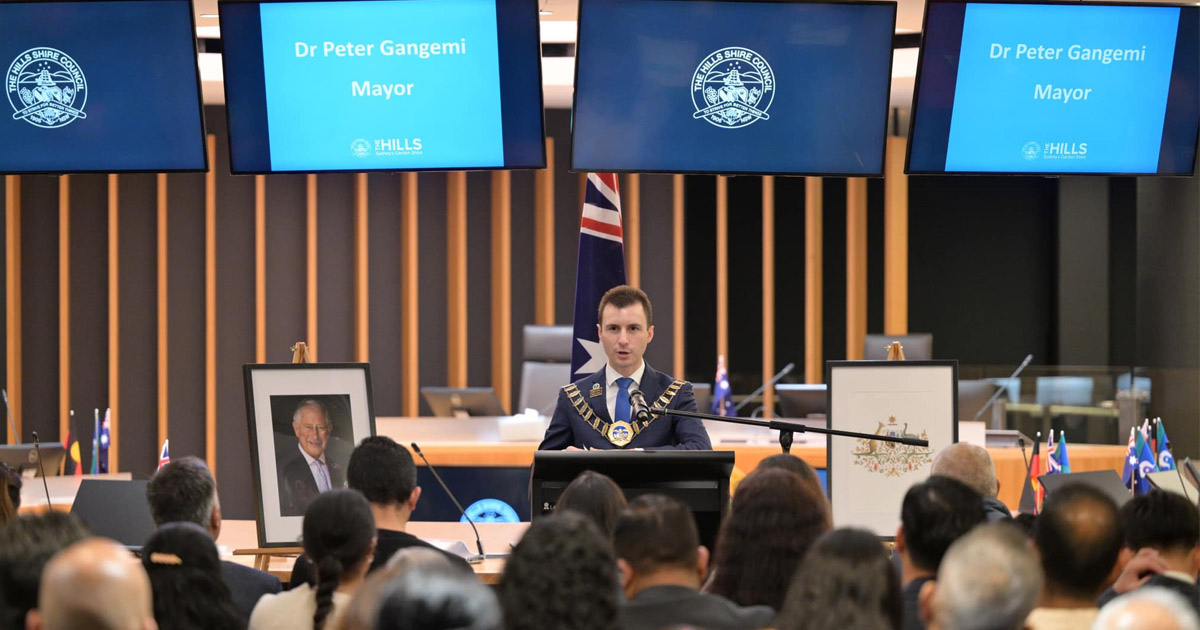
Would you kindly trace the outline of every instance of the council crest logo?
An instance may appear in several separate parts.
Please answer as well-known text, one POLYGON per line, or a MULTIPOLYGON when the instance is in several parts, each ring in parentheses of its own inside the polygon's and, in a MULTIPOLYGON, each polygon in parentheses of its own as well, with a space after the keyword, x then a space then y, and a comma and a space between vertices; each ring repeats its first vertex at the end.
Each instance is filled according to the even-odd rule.
POLYGON ((1041 146, 1036 142, 1031 141, 1024 144, 1021 151, 1022 157, 1026 160, 1035 160, 1041 155, 1041 146))
POLYGON ((358 158, 363 158, 369 155, 371 147, 371 144, 366 139, 358 138, 351 142, 351 151, 354 156, 358 158))
POLYGON ((698 66, 691 81, 691 95, 695 110, 693 119, 703 119, 720 128, 731 129, 745 127, 760 120, 769 120, 768 110, 772 102, 775 91, 775 79, 771 67, 763 57, 754 51, 743 47, 727 47, 711 53, 698 66))
POLYGON ((68 54, 53 48, 37 47, 19 54, 11 63, 5 77, 5 86, 9 102, 14 111, 13 120, 24 120, 35 126, 48 129, 62 127, 78 119, 84 119, 88 116, 83 111, 87 97, 87 82, 81 68, 68 54))

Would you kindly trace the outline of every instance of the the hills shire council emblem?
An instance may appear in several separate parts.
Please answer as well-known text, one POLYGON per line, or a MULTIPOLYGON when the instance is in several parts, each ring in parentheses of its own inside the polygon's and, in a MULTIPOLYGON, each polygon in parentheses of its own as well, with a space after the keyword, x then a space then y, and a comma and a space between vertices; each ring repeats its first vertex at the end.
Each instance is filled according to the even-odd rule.
POLYGON ((23 120, 35 126, 48 129, 62 127, 78 119, 86 119, 87 115, 83 112, 87 97, 87 83, 82 69, 68 54, 53 48, 37 47, 19 54, 11 63, 5 76, 5 86, 9 102, 13 109, 12 120, 23 120))
POLYGON ((727 47, 716 51, 705 57, 697 67, 691 82, 691 94, 695 111, 692 118, 702 119, 720 128, 735 129, 747 126, 761 120, 769 120, 768 110, 772 103, 775 91, 775 79, 771 67, 763 57, 754 51, 743 47, 727 47))
POLYGON ((1021 151, 1022 157, 1026 160, 1033 160, 1038 158, 1041 152, 1041 148, 1037 142, 1031 141, 1024 144, 1021 151))
POLYGON ((351 150, 353 155, 359 158, 363 158, 369 155, 371 147, 370 143, 366 139, 358 138, 351 142, 351 150))

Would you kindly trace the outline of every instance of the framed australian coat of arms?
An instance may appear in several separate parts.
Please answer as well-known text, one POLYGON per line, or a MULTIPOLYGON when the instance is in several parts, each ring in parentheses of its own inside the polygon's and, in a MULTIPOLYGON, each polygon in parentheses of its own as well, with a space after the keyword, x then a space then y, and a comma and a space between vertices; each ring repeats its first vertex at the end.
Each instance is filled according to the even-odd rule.
POLYGON ((826 381, 828 385, 828 422, 831 429, 886 436, 928 439, 928 448, 878 440, 829 436, 827 443, 827 483, 834 527, 863 527, 884 538, 893 538, 900 523, 900 512, 904 496, 909 487, 928 478, 934 455, 941 449, 957 441, 957 361, 828 361, 826 367, 826 381))

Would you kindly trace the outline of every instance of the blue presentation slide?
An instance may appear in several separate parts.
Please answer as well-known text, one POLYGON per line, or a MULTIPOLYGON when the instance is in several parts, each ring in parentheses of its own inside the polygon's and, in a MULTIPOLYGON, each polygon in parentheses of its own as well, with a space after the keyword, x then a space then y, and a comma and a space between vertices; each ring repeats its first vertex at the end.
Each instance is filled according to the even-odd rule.
POLYGON ((404 0, 398 1, 267 3, 260 5, 263 63, 271 168, 277 171, 403 169, 441 168, 466 165, 481 168, 505 166, 496 11, 494 0, 404 0))
POLYGON ((946 171, 999 172, 1069 172, 1154 173, 1158 168, 1180 13, 1177 7, 986 4, 966 5, 945 164, 946 171))

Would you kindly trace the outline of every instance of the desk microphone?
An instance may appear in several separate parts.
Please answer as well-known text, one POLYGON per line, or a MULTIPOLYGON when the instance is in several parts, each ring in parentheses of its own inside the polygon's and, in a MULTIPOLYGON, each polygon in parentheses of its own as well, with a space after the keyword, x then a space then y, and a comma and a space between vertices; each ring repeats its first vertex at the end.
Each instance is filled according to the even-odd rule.
POLYGON ((1032 353, 1027 355, 1015 371, 1008 377, 1006 385, 998 389, 994 394, 973 416, 972 421, 977 421, 980 417, 995 401, 1001 394, 1007 392, 1020 373, 1030 364, 1034 357, 1032 353))
POLYGON ((638 389, 634 389, 629 392, 628 399, 631 406, 631 413, 633 417, 640 421, 648 421, 651 416, 648 404, 643 393, 638 389))
POLYGON ((1022 451, 1023 459, 1025 463, 1026 474, 1026 478, 1028 478, 1029 472, 1029 462, 1026 454, 1025 447, 1025 441, 1023 436, 1018 435, 1018 444, 1022 451))
POLYGON ((438 483, 454 504, 461 514, 471 526, 476 536, 478 556, 467 558, 468 563, 481 563, 486 557, 478 531, 473 521, 434 468, 421 451, 417 443, 412 442, 411 447, 423 461, 428 469, 433 475, 438 483))
POLYGON ((31 431, 37 456, 39 471, 42 478, 47 501, 47 510, 52 510, 52 504, 45 474, 44 467, 40 450, 40 439, 37 431, 31 431))
POLYGON ((19 442, 19 434, 16 429, 10 407, 6 389, 0 389, 0 395, 2 395, 6 409, 11 431, 12 431, 13 439, 19 442))

